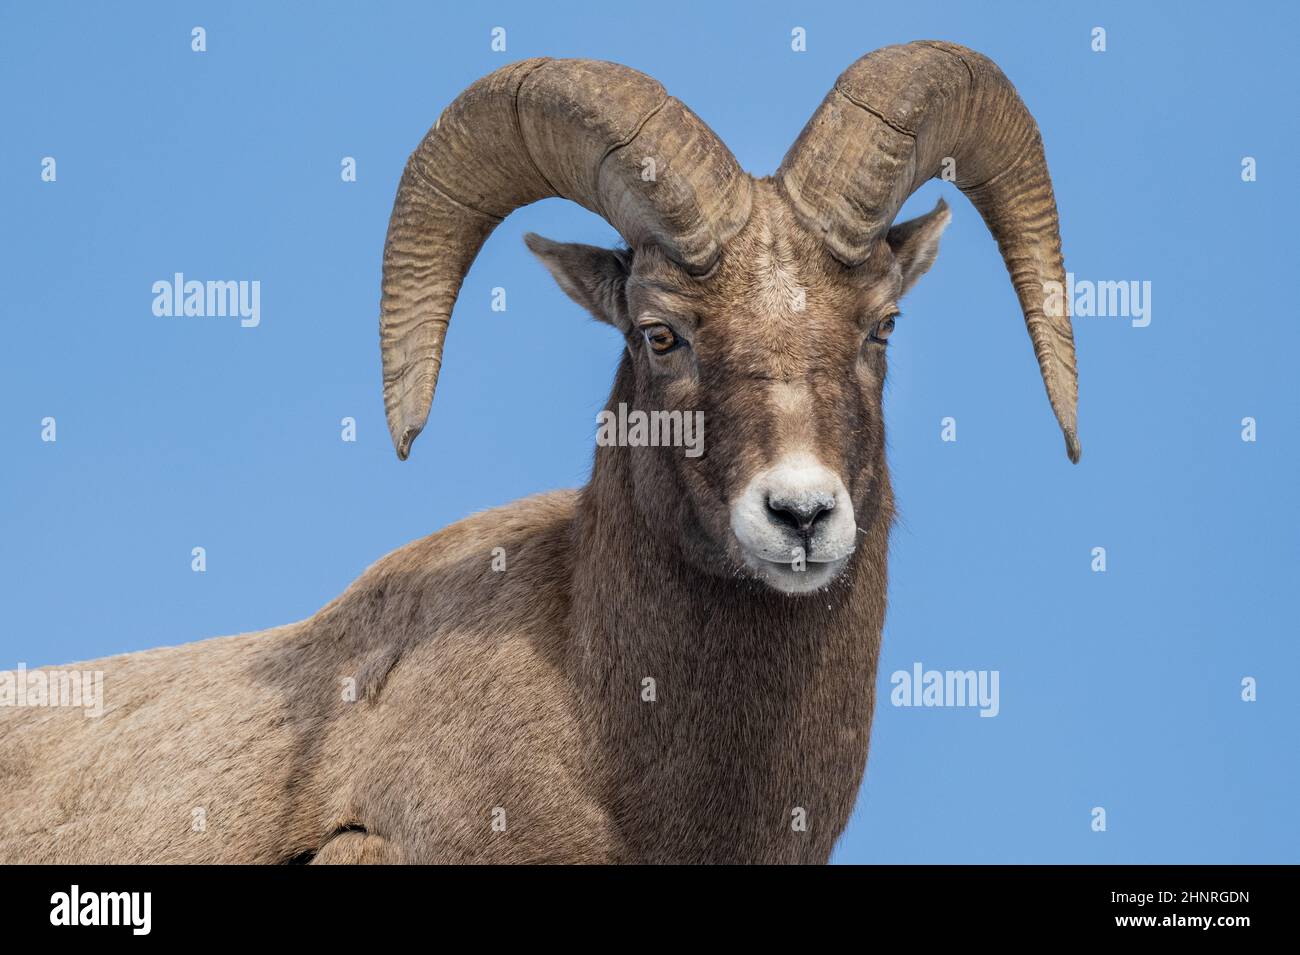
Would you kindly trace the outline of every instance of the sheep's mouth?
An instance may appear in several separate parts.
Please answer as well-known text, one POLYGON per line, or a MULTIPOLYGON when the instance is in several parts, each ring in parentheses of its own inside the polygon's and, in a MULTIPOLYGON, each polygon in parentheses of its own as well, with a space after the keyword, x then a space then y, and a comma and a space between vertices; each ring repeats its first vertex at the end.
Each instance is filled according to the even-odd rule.
POLYGON ((822 589, 837 578, 857 545, 856 520, 851 498, 843 479, 810 452, 799 451, 783 455, 774 463, 755 472, 730 504, 730 525, 736 553, 750 575, 781 592, 789 594, 808 593, 822 589))
MULTIPOLYGON (((831 564, 845 561, 849 555, 848 553, 825 556, 816 556, 808 555, 802 561, 807 564, 831 564)), ((774 559, 761 554, 753 554, 754 558, 765 563, 793 569, 794 561, 787 559, 774 559)))
POLYGON ((778 561, 765 558, 742 550, 745 566, 754 577, 773 589, 791 595, 809 593, 824 589, 837 579, 848 563, 849 555, 820 559, 808 558, 800 565, 790 561, 778 561))

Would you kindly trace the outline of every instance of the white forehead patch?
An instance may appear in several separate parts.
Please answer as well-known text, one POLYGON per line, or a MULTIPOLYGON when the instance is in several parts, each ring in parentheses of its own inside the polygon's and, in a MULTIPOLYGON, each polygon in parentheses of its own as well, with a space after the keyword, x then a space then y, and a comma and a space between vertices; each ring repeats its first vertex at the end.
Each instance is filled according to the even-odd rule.
POLYGON ((804 382, 774 381, 770 383, 769 393, 773 409, 779 416, 797 417, 806 420, 812 416, 812 398, 810 390, 804 382))
POLYGON ((770 218, 765 217, 761 224, 759 248, 754 260, 755 291, 761 308, 768 314, 786 316, 801 313, 806 308, 806 290, 799 280, 794 267, 795 258, 787 238, 772 230, 770 218))
POLYGON ((785 455, 806 452, 812 448, 816 430, 813 421, 814 405, 812 392, 807 383, 801 380, 774 380, 768 383, 767 393, 775 425, 775 446, 785 455))

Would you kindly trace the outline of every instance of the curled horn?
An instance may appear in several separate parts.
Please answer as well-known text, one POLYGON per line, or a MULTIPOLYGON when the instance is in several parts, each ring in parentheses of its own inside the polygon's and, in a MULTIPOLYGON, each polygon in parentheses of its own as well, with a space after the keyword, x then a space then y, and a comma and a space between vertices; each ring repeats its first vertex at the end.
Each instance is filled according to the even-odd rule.
POLYGON ((448 322, 464 277, 491 230, 516 208, 548 197, 563 196, 604 217, 631 246, 652 241, 691 272, 705 273, 714 265, 724 244, 745 224, 751 205, 750 181, 718 137, 696 116, 649 77, 627 67, 596 61, 542 59, 513 63, 477 81, 451 103, 408 160, 397 191, 384 250, 380 330, 387 420, 399 458, 405 458, 427 419, 437 381, 448 322), (642 176, 651 158, 655 175, 642 176))
POLYGON ((850 267, 864 262, 887 231, 905 200, 951 160, 957 185, 977 208, 998 244, 1016 290, 1052 407, 1063 431, 1070 460, 1078 462, 1081 450, 1077 435, 1077 376, 1072 328, 1064 294, 1065 280, 1056 204, 1037 125, 1009 81, 991 60, 967 48, 942 42, 924 41, 884 48, 860 58, 841 75, 784 159, 776 176, 801 222, 821 237, 836 258, 850 267))

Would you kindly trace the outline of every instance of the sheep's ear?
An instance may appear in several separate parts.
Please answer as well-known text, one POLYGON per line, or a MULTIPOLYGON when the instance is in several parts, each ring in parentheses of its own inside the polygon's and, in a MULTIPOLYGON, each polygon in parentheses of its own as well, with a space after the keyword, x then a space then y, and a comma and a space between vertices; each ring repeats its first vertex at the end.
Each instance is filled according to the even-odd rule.
POLYGON ((627 333, 630 328, 626 303, 626 284, 629 273, 631 253, 575 243, 558 243, 533 233, 524 236, 526 245, 543 262, 563 291, 595 317, 627 333))
POLYGON ((940 237, 951 220, 951 213, 945 201, 941 199, 930 213, 891 227, 887 235, 887 240, 902 271, 902 287, 900 295, 905 294, 931 267, 937 255, 940 237))

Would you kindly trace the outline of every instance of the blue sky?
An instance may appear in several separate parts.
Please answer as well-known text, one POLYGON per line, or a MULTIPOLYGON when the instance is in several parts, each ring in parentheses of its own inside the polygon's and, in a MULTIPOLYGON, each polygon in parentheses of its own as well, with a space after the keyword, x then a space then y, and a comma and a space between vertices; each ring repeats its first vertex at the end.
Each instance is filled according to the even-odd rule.
POLYGON ((652 74, 710 124, 751 172, 769 174, 841 70, 867 50, 917 38, 951 39, 992 56, 1017 85, 1041 126, 1060 207, 1067 266, 1081 280, 1151 282, 1149 325, 1121 317, 1078 317, 1082 464, 1068 465, 999 254, 972 207, 952 186, 932 181, 903 210, 908 217, 946 195, 955 212, 936 266, 909 297, 892 345, 886 407, 892 469, 902 517, 893 539, 890 596, 871 755, 858 809, 835 856, 841 862, 1300 862, 1296 578, 1300 547, 1295 362, 1300 336, 1291 290, 1297 218, 1294 5, 1265 3, 1227 11, 1200 4, 744 4, 653 4, 555 4, 7 4, 0 16, 0 276, 5 292, 0 377, 1 666, 65 662, 271 626, 311 615, 382 554, 474 511, 583 480, 621 343, 567 300, 521 243, 523 232, 609 245, 618 238, 602 220, 558 199, 517 211, 494 233, 464 285, 430 422, 410 461, 396 461, 383 420, 376 327, 381 247, 404 158, 449 101, 471 81, 511 60, 544 54, 617 60, 652 74), (261 281, 261 323, 155 317, 151 285, 174 275, 261 281), (1001 712, 985 720, 972 709, 891 707, 889 675, 919 662, 927 669, 998 670, 1001 712), (190 572, 191 547, 207 548, 207 573, 190 572), (507 288, 507 312, 489 309, 492 287, 507 288), (940 420, 957 418, 957 442, 940 441, 940 420), (207 53, 190 50, 192 27, 207 29, 207 53), (489 49, 492 27, 506 27, 507 52, 489 49), (340 180, 342 157, 356 157, 357 182, 340 180), (342 417, 356 418, 357 442, 340 441, 342 417), (57 418, 57 443, 40 440, 44 417, 57 418), (791 51, 792 28, 806 28, 807 52, 791 51), (1241 701, 1242 678, 1257 680, 1258 701, 1241 701), (1242 157, 1256 159, 1257 181, 1242 182, 1242 157), (1257 420, 1257 441, 1242 441, 1242 418, 1257 420), (45 156, 57 160, 57 181, 41 181, 45 156), (1093 572, 1093 547, 1106 548, 1107 571, 1093 572), (1106 52, 1091 50, 1095 26, 1106 28, 1106 52), (1090 828, 1096 806, 1107 810, 1106 832, 1090 828))

